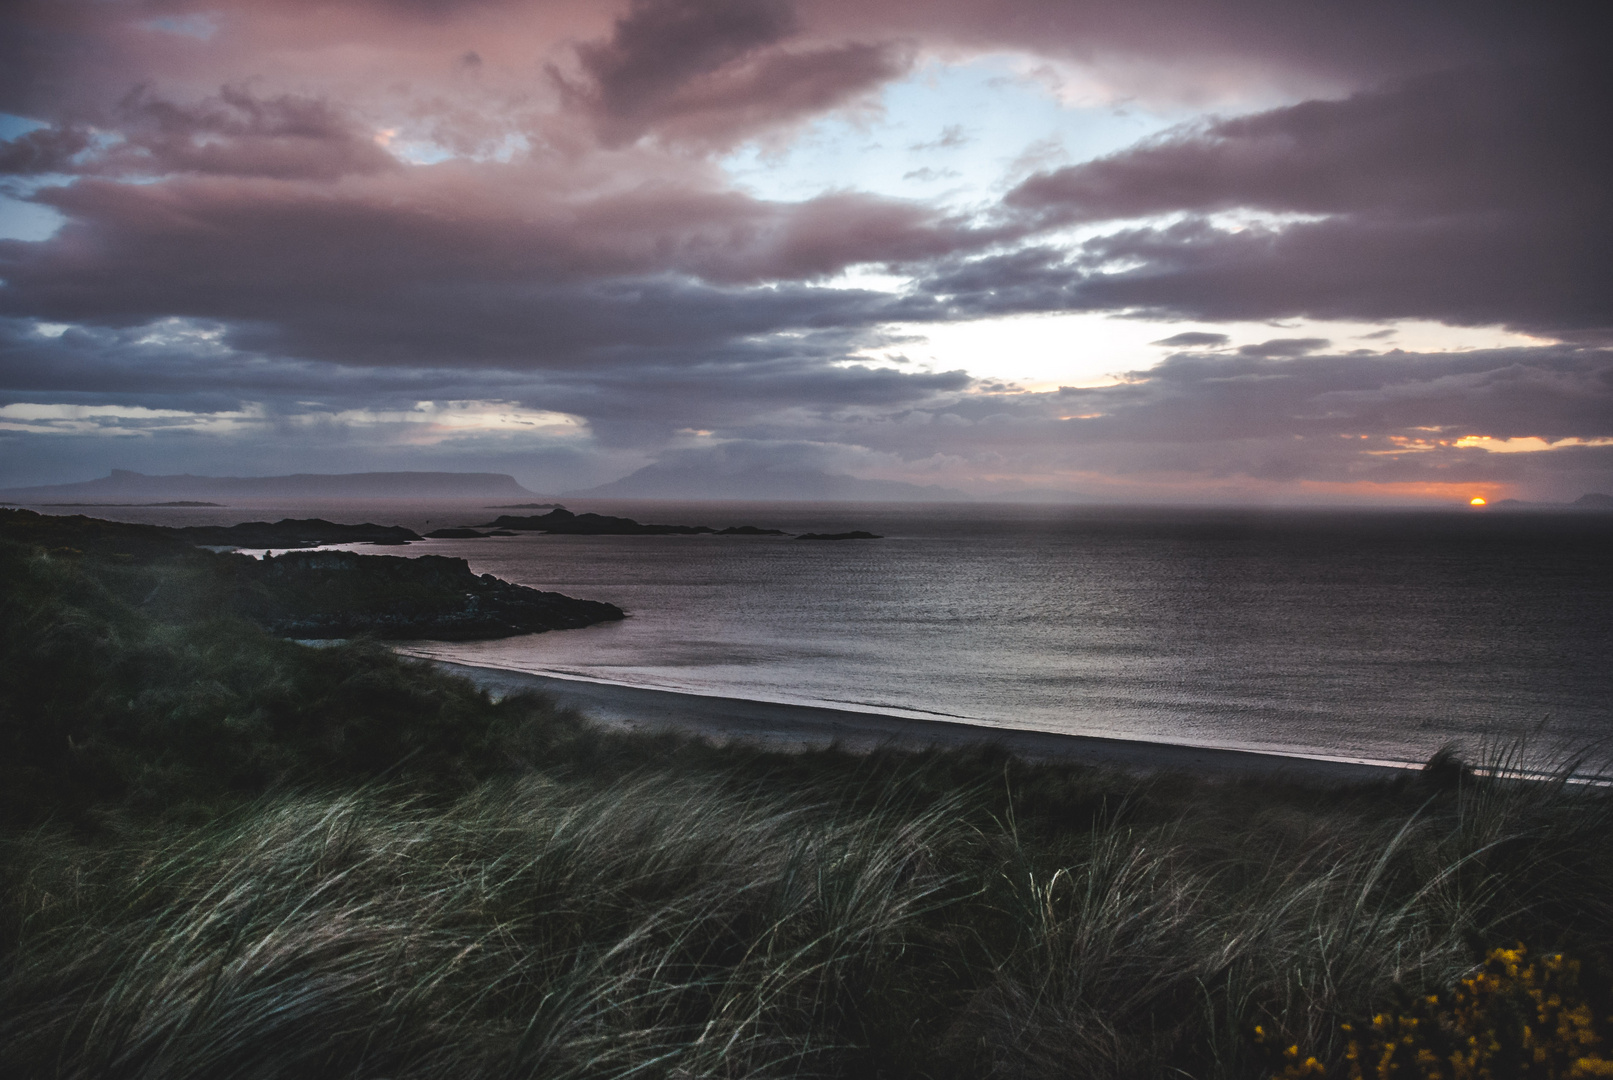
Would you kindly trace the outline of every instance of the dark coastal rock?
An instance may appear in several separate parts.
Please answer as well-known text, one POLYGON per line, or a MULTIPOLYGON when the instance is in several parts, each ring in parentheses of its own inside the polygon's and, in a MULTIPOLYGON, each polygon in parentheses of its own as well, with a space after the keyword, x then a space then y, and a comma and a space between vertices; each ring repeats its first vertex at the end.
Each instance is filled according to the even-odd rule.
POLYGON ((425 539, 464 539, 517 536, 516 532, 505 529, 497 529, 484 532, 469 528, 443 528, 424 534, 425 539))
POLYGON ((533 589, 471 572, 465 560, 438 556, 412 558, 362 555, 349 552, 291 552, 237 568, 241 583, 236 596, 239 613, 280 634, 293 638, 324 639, 367 635, 387 639, 477 640, 558 629, 579 628, 626 617, 617 606, 533 589))
POLYGON ((47 551, 60 551, 142 561, 165 557, 186 555, 196 551, 193 545, 170 530, 148 525, 109 521, 81 515, 43 515, 33 511, 20 509, 0 509, 0 539, 21 543, 47 551))
POLYGON ((460 539, 485 538, 494 534, 467 528, 443 528, 422 534, 425 539, 460 539))
POLYGON ((785 535, 782 531, 761 529, 754 526, 741 526, 718 530, 705 526, 642 524, 631 519, 590 513, 576 514, 558 507, 548 514, 522 517, 503 515, 485 526, 564 535, 785 535))
POLYGON ((139 610, 169 618, 239 617, 291 638, 327 639, 366 635, 386 639, 483 640, 554 629, 578 628, 625 618, 618 606, 533 589, 471 572, 466 560, 436 556, 414 558, 333 551, 294 551, 261 560, 234 553, 213 553, 197 547, 175 529, 73 516, 42 515, 29 510, 0 510, 0 543, 20 544, 51 556, 91 560, 115 569, 129 591, 124 599, 139 610))
POLYGON ((320 519, 283 519, 276 523, 250 522, 229 526, 162 527, 164 531, 200 546, 231 547, 258 549, 311 547, 324 544, 359 543, 398 545, 421 539, 414 531, 398 526, 382 526, 369 523, 350 525, 334 523, 320 519))
POLYGON ((847 540, 860 540, 879 539, 884 537, 864 531, 851 531, 847 532, 829 534, 807 533, 798 535, 795 539, 800 540, 824 540, 828 541, 847 540))

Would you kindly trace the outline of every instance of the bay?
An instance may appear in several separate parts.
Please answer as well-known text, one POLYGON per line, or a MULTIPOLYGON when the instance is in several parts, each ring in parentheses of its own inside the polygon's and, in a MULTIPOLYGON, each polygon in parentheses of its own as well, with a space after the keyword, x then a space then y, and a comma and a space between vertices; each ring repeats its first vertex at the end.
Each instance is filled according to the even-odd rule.
MULTIPOLYGON (((425 542, 400 549, 354 548, 371 553, 463 556, 478 573, 622 606, 631 616, 619 624, 476 643, 411 642, 410 651, 457 662, 724 696, 961 719, 982 724, 1362 760, 1419 761, 1451 741, 1472 753, 1522 737, 1547 753, 1595 749, 1613 735, 1613 515, 1442 511, 1253 510, 975 505, 700 504, 599 501, 567 506, 662 523, 763 526, 798 532, 874 531, 881 540, 821 542, 766 537, 544 536, 425 542)), ((104 513, 169 524, 225 523, 257 516, 314 516, 425 528, 489 521, 496 511, 454 504, 390 503, 104 513)))

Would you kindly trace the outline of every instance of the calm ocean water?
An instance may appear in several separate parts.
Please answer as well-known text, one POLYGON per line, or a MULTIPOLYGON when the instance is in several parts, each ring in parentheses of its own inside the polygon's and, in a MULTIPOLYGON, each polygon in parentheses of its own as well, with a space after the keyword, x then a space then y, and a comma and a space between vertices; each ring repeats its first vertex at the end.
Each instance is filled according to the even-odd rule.
MULTIPOLYGON (((879 541, 823 543, 740 537, 512 537, 358 551, 464 556, 475 570, 536 587, 619 604, 631 617, 620 624, 479 643, 419 643, 420 652, 467 663, 736 697, 960 718, 987 724, 1373 760, 1420 760, 1453 739, 1468 747, 1533 733, 1538 745, 1575 748, 1613 737, 1613 515, 924 506, 578 502, 568 506, 669 523, 779 527, 793 532, 865 529, 886 535, 879 541)), ((207 511, 95 509, 85 513, 175 524, 303 515, 429 528, 488 521, 497 511, 439 504, 304 504, 207 511)))

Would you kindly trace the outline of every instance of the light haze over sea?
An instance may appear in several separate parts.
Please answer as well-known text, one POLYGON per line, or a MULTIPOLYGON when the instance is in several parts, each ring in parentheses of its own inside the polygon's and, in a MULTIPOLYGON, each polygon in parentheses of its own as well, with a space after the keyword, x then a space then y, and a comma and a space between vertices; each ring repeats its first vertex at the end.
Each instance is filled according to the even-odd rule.
MULTIPOLYGON (((1613 514, 1191 509, 977 505, 610 502, 577 500, 566 506, 666 524, 753 525, 796 532, 864 529, 885 535, 876 541, 810 542, 783 538, 541 535, 352 548, 370 554, 463 556, 477 573, 621 606, 631 616, 622 623, 485 642, 409 644, 410 651, 463 663, 732 697, 959 719, 983 724, 1365 760, 1420 761, 1451 740, 1469 749, 1529 734, 1540 749, 1584 750, 1613 734, 1613 514)), ((303 503, 218 509, 96 508, 45 510, 178 525, 311 516, 431 529, 541 512, 419 502, 303 503)))

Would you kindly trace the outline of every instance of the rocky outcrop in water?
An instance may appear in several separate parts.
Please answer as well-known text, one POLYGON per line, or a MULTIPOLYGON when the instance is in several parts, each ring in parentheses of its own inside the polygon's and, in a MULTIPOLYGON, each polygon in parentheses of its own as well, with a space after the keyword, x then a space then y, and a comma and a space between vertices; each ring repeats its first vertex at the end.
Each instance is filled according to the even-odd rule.
POLYGON ((163 531, 199 546, 233 547, 255 549, 312 547, 326 544, 359 543, 398 545, 422 539, 416 532, 400 526, 384 526, 367 523, 352 525, 335 523, 320 519, 283 519, 277 522, 248 522, 230 526, 161 527, 163 531))
POLYGON ((368 635, 388 639, 475 640, 557 629, 579 628, 624 618, 624 613, 614 605, 529 588, 471 572, 465 560, 440 556, 403 557, 362 555, 350 552, 293 552, 238 567, 237 612, 275 632, 292 638, 325 639, 368 635))

